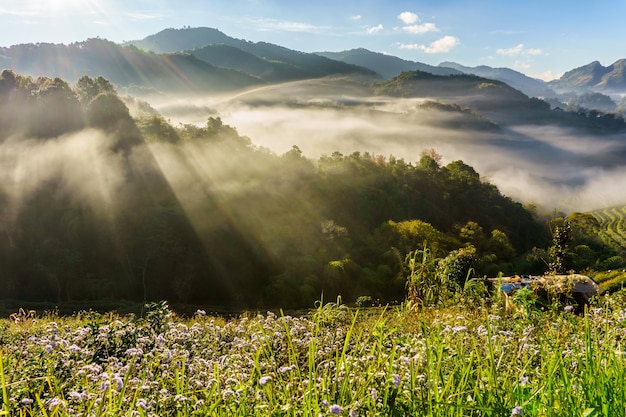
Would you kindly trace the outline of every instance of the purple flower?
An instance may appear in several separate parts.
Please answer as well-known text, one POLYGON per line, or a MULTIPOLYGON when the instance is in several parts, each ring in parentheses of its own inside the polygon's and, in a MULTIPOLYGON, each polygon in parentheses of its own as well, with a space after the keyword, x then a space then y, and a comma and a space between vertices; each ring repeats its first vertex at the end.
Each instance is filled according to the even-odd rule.
POLYGON ((378 393, 376 389, 374 388, 372 388, 370 393, 373 401, 377 401, 378 397, 378 393))
POLYGON ((398 374, 393 374, 393 384, 396 389, 398 388, 401 382, 401 376, 398 374))
POLYGON ((456 326, 452 328, 453 333, 455 334, 459 332, 464 332, 468 330, 469 329, 465 326, 456 326))
POLYGON ((335 414, 337 415, 342 413, 343 412, 343 408, 340 406, 336 404, 332 404, 329 409, 330 413, 335 414))
POLYGON ((147 410, 148 406, 146 399, 141 398, 137 400, 136 405, 138 407, 144 410, 144 411, 147 410))
POLYGON ((130 348, 125 351, 125 353, 126 355, 131 356, 142 356, 143 354, 143 350, 140 348, 130 348))
POLYGON ((259 379, 259 384, 262 386, 266 385, 266 384, 272 380, 272 377, 270 376, 264 376, 259 379))
POLYGON ((124 382, 122 378, 118 375, 116 375, 113 377, 113 381, 115 384, 115 386, 118 391, 121 391, 123 387, 124 382))
POLYGON ((522 416, 523 412, 523 411, 522 407, 518 406, 514 407, 511 413, 511 417, 518 416, 522 416))
POLYGON ((569 305, 564 307, 564 311, 569 313, 573 313, 575 309, 574 306, 569 305))
POLYGON ((66 406, 65 405, 64 401, 58 398, 54 397, 46 401, 46 405, 47 405, 49 410, 51 410, 59 408, 63 408, 66 406))

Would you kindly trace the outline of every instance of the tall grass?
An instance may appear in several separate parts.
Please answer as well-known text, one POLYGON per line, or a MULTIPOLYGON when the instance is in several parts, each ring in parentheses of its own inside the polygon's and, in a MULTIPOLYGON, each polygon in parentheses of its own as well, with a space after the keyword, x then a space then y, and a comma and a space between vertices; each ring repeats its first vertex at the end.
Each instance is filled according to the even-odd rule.
POLYGON ((199 313, 187 319, 174 316, 164 304, 154 305, 145 318, 85 313, 65 318, 50 316, 0 322, 0 381, 3 389, 0 415, 23 416, 336 416, 514 416, 623 416, 626 409, 624 343, 626 335, 626 292, 603 297, 584 317, 558 310, 507 314, 497 305, 472 307, 461 304, 446 308, 400 306, 391 308, 359 310, 347 308, 339 302, 321 304, 305 318, 272 313, 247 315, 229 321, 199 313))

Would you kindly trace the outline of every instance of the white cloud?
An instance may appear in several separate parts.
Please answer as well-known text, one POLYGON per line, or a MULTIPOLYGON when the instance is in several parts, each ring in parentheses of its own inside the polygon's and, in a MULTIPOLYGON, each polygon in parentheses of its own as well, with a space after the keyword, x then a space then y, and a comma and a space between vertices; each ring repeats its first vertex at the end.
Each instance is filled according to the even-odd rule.
POLYGON ((266 18, 253 18, 248 20, 250 22, 260 31, 276 31, 295 32, 318 33, 326 32, 329 28, 314 25, 307 23, 266 18))
POLYGON ((446 53, 456 46, 460 43, 459 39, 453 36, 447 35, 433 42, 428 45, 416 44, 400 44, 400 49, 420 50, 426 53, 432 54, 439 53, 446 53))
POLYGON ((368 34, 375 34, 383 30, 384 28, 382 24, 379 24, 379 25, 372 27, 366 27, 366 30, 368 34))
POLYGON ((540 73, 534 73, 529 76, 546 81, 551 81, 557 79, 558 79, 563 75, 562 73, 556 74, 552 71, 551 70, 547 70, 547 71, 540 73))
POLYGON ((355 21, 363 19, 361 18, 363 17, 359 14, 352 16, 350 16, 351 21, 352 20, 356 20, 355 21))
POLYGON ((524 70, 531 68, 531 65, 525 62, 521 61, 515 61, 514 67, 515 69, 524 70))
POLYGON ((515 47, 506 49, 499 49, 495 52, 500 55, 511 56, 515 56, 520 55, 523 49, 523 44, 520 44, 515 47))
POLYGON ((503 49, 498 49, 496 52, 497 54, 507 56, 532 56, 543 55, 543 50, 536 48, 524 49, 524 44, 519 44, 513 48, 503 49))
POLYGON ((410 25, 420 20, 417 14, 407 11, 405 11, 398 15, 398 19, 399 19, 405 23, 406 25, 410 25))
POLYGON ((543 53, 544 52, 540 49, 536 48, 532 48, 525 51, 524 52, 525 55, 542 55, 543 53))
POLYGON ((439 32, 439 30, 434 23, 426 23, 422 24, 406 26, 402 28, 403 30, 413 34, 422 34, 430 32, 439 32))

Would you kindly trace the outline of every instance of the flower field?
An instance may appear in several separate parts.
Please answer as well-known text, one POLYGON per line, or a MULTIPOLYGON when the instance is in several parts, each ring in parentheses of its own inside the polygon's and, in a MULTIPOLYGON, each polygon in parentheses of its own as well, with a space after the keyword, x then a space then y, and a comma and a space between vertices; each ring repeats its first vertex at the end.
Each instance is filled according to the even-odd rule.
POLYGON ((0 370, 2 393, 0 415, 19 416, 413 416, 622 416, 626 414, 625 370, 626 358, 626 292, 600 298, 583 317, 561 307, 540 311, 522 306, 516 311, 504 311, 498 305, 416 309, 407 304, 383 309, 354 310, 337 303, 323 304, 306 316, 295 317, 272 313, 242 315, 234 320, 212 317, 199 310, 192 318, 177 317, 163 303, 151 304, 142 317, 86 312, 67 317, 18 313, 0 322, 0 370))

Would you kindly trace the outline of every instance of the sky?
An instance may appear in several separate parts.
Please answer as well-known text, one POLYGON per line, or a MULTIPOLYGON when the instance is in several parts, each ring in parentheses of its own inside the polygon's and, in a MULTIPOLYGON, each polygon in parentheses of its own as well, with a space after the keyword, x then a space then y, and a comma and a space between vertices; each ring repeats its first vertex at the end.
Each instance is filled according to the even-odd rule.
POLYGON ((198 27, 213 27, 230 36, 255 42, 264 41, 305 52, 334 51, 362 48, 432 65, 450 60, 468 66, 484 65, 513 68, 530 76, 547 80, 558 78, 566 71, 597 61, 606 66, 626 57, 626 0, 613 0, 609 2, 586 2, 554 0, 477 0, 473 1, 445 0, 407 1, 403 0, 95 0, 0 0, 0 46, 43 42, 67 44, 97 37, 116 42, 138 40, 167 28, 198 27))

